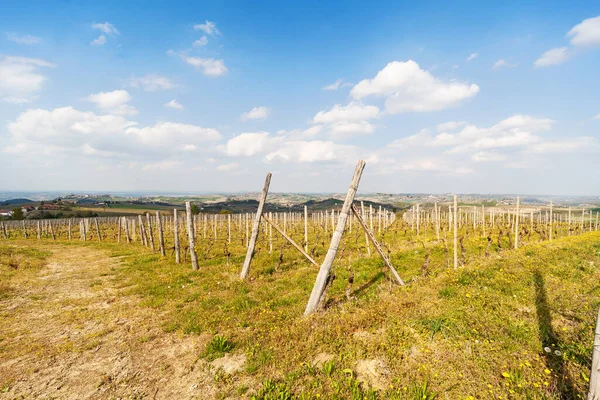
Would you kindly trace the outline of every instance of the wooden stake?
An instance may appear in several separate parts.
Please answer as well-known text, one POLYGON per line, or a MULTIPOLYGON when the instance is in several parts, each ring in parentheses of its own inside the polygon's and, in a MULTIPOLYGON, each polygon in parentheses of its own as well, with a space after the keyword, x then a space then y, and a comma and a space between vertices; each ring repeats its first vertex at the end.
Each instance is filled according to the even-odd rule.
POLYGON ((517 197, 516 211, 515 218, 515 237, 514 248, 516 249, 518 248, 519 232, 519 221, 520 213, 519 209, 520 205, 520 198, 518 195, 517 197))
POLYGON ((373 232, 367 227, 365 222, 360 215, 358 210, 353 203, 351 207, 355 216, 359 222, 361 226, 370 239, 374 246, 376 250, 379 254, 384 262, 390 270, 396 280, 400 285, 404 286, 405 284, 396 271, 391 262, 383 250, 378 242, 375 238, 373 232))
POLYGON ((308 251, 308 216, 307 207, 305 204, 304 209, 304 249, 307 253, 308 251))
POLYGON ((245 260, 243 265, 242 270, 240 275, 241 279, 245 279, 248 275, 251 261, 254 254, 254 250, 259 231, 259 227, 264 205, 268 192, 270 184, 272 174, 269 172, 267 174, 259 203, 255 219, 253 225, 252 232, 245 260))
POLYGON ((599 311, 596 323, 592 356, 592 364, 591 369, 589 390, 587 400, 596 400, 600 399, 600 309, 599 311))
POLYGON ((273 222, 268 218, 264 215, 262 215, 262 218, 269 224, 288 241, 294 247, 303 255, 313 264, 319 268, 319 264, 302 249, 302 247, 297 244, 281 229, 273 222))
POLYGON ((100 234, 99 226, 97 218, 94 218, 94 220, 96 231, 98 238, 99 241, 102 241, 101 232, 100 234))
POLYGON ((180 247, 179 234, 178 232, 179 228, 179 224, 177 210, 175 207, 174 211, 173 224, 174 244, 175 260, 176 264, 180 264, 180 247))
POLYGON ((152 251, 154 252, 155 251, 155 247, 153 233, 152 227, 151 218, 149 213, 146 213, 147 226, 148 226, 147 236, 149 237, 152 251))
POLYGON ((159 211, 156 211, 157 226, 159 237, 159 245, 161 256, 166 256, 164 240, 163 229, 161 217, 159 211))
POLYGON ((453 225, 454 235, 453 239, 454 253, 454 269, 458 269, 458 241, 457 237, 458 223, 458 219, 457 214, 458 210, 457 203, 457 197, 458 196, 454 195, 453 202, 454 207, 453 214, 454 212, 453 219, 453 225))
POLYGON ((199 269, 197 256, 195 252, 195 235, 194 228, 192 220, 191 205, 189 201, 186 204, 186 214, 187 228, 188 240, 191 262, 192 260, 192 267, 194 271, 199 269))
POLYGON ((350 186, 342 209, 339 214, 337 227, 332 236, 331 243, 324 261, 321 266, 304 313, 304 315, 308 315, 312 313, 317 309, 319 302, 324 295, 326 286, 332 265, 335 259, 337 252, 345 227, 346 221, 360 181, 361 176, 365 166, 365 161, 360 160, 355 169, 353 178, 350 186))

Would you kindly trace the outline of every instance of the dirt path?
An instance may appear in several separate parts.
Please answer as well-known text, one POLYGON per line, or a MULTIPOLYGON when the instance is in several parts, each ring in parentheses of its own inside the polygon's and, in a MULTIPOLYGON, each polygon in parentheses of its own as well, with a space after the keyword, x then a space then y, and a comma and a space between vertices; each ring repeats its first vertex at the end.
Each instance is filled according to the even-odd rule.
POLYGON ((203 336, 181 336, 165 333, 160 326, 160 317, 151 309, 139 306, 139 299, 125 294, 126 289, 117 287, 114 277, 114 269, 119 267, 120 259, 109 257, 99 250, 87 247, 51 247, 52 254, 48 265, 37 274, 17 284, 11 281, 14 291, 11 296, 0 300, 0 399, 27 398, 85 399, 173 399, 214 398, 216 394, 209 369, 204 361, 199 358, 209 337, 203 336))

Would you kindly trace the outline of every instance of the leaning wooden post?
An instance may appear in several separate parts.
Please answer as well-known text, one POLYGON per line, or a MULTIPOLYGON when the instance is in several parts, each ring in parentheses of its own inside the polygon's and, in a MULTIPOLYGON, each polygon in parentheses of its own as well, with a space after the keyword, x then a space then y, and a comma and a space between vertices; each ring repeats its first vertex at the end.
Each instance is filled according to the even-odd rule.
POLYGON ((589 390, 587 400, 596 400, 600 399, 600 309, 597 318, 595 331, 593 348, 589 390))
POLYGON ((458 269, 458 245, 457 232, 458 228, 457 224, 458 220, 457 211, 458 211, 457 202, 457 197, 458 196, 454 195, 453 202, 454 209, 453 210, 453 226, 454 234, 453 238, 454 256, 454 269, 458 269))
POLYGON ((520 198, 518 195, 517 197, 516 211, 515 220, 515 237, 514 248, 516 249, 518 248, 519 232, 519 221, 520 213, 519 209, 520 205, 520 198))
POLYGON ((552 241, 553 235, 553 204, 551 200, 550 205, 550 227, 549 236, 549 240, 552 241))
POLYGON ((190 256, 192 263, 192 267, 194 271, 199 269, 197 256, 195 252, 195 235, 194 228, 192 220, 191 205, 189 201, 186 204, 186 211, 187 229, 189 248, 190 252, 190 256))
POLYGON ((264 186, 261 195, 257 211, 253 225, 250 239, 248 243, 248 247, 247 252, 240 276, 241 279, 245 279, 248 275, 251 261, 254 254, 254 250, 259 231, 260 222, 262 215, 264 205, 268 192, 271 178, 272 174, 269 172, 266 177, 264 186))
POLYGON ((97 236, 98 234, 98 240, 101 241, 102 241, 102 239, 101 235, 97 218, 94 218, 95 225, 97 236))
POLYGON ((367 227, 366 222, 362 218, 358 210, 353 203, 351 207, 353 212, 360 224, 364 231, 365 231, 372 242, 376 250, 379 254, 388 268, 389 268, 397 282, 404 287, 405 284, 391 263, 389 259, 374 236, 373 232, 367 227))
POLYGON ((325 292, 331 268, 336 256, 337 250, 340 243, 351 206, 359 184, 362 173, 366 164, 364 160, 360 160, 355 168, 354 175, 341 211, 339 212, 337 227, 332 236, 331 243, 326 256, 321 266, 304 313, 304 315, 308 315, 316 311, 319 303, 325 292))
POLYGON ((161 256, 165 256, 166 255, 165 248, 163 230, 162 222, 160 212, 156 211, 157 226, 159 237, 159 245, 161 256))
POLYGON ((178 230, 179 227, 177 210, 175 207, 174 211, 173 226, 174 242, 175 260, 176 264, 180 264, 180 246, 178 230))
POLYGON ((319 268, 319 264, 303 250, 301 246, 294 242, 287 234, 265 215, 262 215, 262 218, 279 233, 295 248, 313 264, 319 268))

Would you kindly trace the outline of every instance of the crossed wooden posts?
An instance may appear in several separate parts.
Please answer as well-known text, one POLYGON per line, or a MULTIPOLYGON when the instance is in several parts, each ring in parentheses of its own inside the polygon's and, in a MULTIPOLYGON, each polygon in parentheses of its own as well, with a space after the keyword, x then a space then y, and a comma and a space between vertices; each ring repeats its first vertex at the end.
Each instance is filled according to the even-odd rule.
MULTIPOLYGON (((355 169, 353 178, 342 208, 338 217, 337 227, 333 233, 330 246, 323 262, 320 266, 318 275, 306 308, 304 314, 309 315, 317 310, 327 290, 330 273, 346 224, 350 210, 354 213, 361 226, 365 232, 365 236, 370 240, 388 268, 389 268, 397 283, 404 286, 404 283, 393 266, 372 232, 369 228, 358 210, 353 204, 354 198, 366 163, 360 159, 355 169)), ((257 238, 260 231, 259 226, 262 218, 280 234, 310 262, 316 266, 320 265, 311 257, 281 229, 272 221, 263 214, 264 204, 267 196, 272 173, 268 173, 265 181, 254 222, 246 256, 240 276, 242 280, 247 278, 254 253, 257 238)), ((307 218, 305 211, 305 219, 307 218)))

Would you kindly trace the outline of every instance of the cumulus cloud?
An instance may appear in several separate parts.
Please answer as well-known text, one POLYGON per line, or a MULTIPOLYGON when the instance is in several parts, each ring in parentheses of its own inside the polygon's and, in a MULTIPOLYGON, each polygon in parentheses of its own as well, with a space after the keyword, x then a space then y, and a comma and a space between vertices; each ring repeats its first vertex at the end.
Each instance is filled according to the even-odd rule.
POLYGON ((195 47, 199 47, 207 45, 208 41, 208 39, 206 36, 202 36, 201 38, 193 42, 192 45, 195 47))
POLYGON ((165 107, 174 109, 178 110, 182 110, 184 108, 178 101, 174 99, 164 104, 165 107))
POLYGON ((343 79, 338 79, 333 83, 325 86, 321 89, 328 91, 335 91, 341 88, 349 86, 352 86, 352 84, 347 82, 344 82, 343 79))
POLYGON ((570 37, 570 43, 575 46, 591 46, 600 45, 600 16, 586 19, 579 24, 575 26, 567 33, 567 37, 570 37))
POLYGON ((29 102, 42 87, 47 78, 39 72, 41 68, 53 68, 54 64, 41 59, 28 58, 24 57, 6 56, 0 59, 0 99, 6 102, 18 104, 29 102))
POLYGON ((106 36, 104 35, 100 35, 99 37, 91 41, 90 44, 94 46, 100 46, 105 44, 106 42, 106 36))
POLYGON ((108 39, 106 35, 111 36, 116 36, 121 34, 114 25, 108 22, 102 23, 93 23, 91 26, 93 30, 97 30, 102 32, 96 40, 90 41, 91 45, 97 46, 104 45, 108 39))
POLYGON ((354 136, 358 136, 371 134, 375 131, 375 127, 366 120, 360 120, 356 121, 342 121, 336 122, 329 126, 330 134, 331 138, 336 140, 346 139, 354 136))
POLYGON ((519 65, 517 64, 519 63, 511 63, 503 59, 500 59, 495 62, 492 67, 493 69, 508 68, 513 68, 519 65))
MULTIPOLYGON (((600 45, 600 16, 586 19, 572 28, 566 35, 570 39, 570 43, 573 49, 583 49, 595 46, 600 45)), ((567 47, 558 47, 547 51, 539 58, 535 61, 534 65, 537 67, 544 67, 561 64, 575 52, 567 47)))
POLYGON ((255 107, 251 110, 242 114, 241 114, 240 118, 242 121, 253 120, 264 120, 270 115, 271 111, 271 109, 267 107, 261 106, 259 107, 255 107))
POLYGON ((7 33, 6 36, 8 40, 19 44, 30 45, 32 45, 40 43, 41 39, 41 38, 35 36, 29 35, 25 35, 21 36, 16 34, 17 33, 7 33))
POLYGON ((116 90, 109 92, 102 92, 88 96, 87 100, 96 104, 97 108, 104 112, 107 112, 118 115, 136 115, 138 111, 136 108, 128 104, 131 100, 130 94, 125 90, 116 90))
POLYGON ((361 103, 354 101, 345 106, 338 104, 334 105, 331 110, 319 111, 313 118, 313 122, 318 123, 327 124, 342 121, 363 120, 376 118, 379 116, 380 112, 379 108, 375 106, 364 105, 361 103))
POLYGON ((193 125, 169 122, 161 122, 145 127, 139 127, 137 123, 119 115, 109 114, 100 115, 90 112, 81 111, 71 107, 62 107, 51 110, 33 109, 21 113, 16 120, 8 124, 9 137, 11 141, 10 147, 13 153, 20 149, 32 152, 73 152, 93 156, 114 157, 128 155, 132 157, 152 157, 159 158, 183 150, 189 151, 202 146, 206 147, 206 143, 218 141, 221 137, 217 130, 193 125))
POLYGON ((217 167, 217 170, 227 172, 236 170, 239 168, 239 164, 237 163, 228 163, 226 164, 222 164, 217 167))
POLYGON ((386 97, 385 106, 388 113, 392 114, 408 112, 436 111, 455 106, 467 99, 476 95, 479 91, 479 87, 475 84, 471 84, 452 81, 445 82, 435 77, 428 72, 421 69, 416 62, 410 60, 406 62, 395 61, 388 64, 373 78, 362 80, 351 89, 351 96, 358 100, 371 96, 380 97, 386 97))
POLYGON ((243 133, 229 140, 226 145, 225 150, 226 154, 231 157, 240 156, 253 156, 267 151, 273 148, 274 145, 282 140, 281 138, 271 138, 268 132, 253 132, 249 133, 243 133))
POLYGON ((275 161, 307 163, 326 161, 340 161, 347 162, 356 159, 357 148, 353 146, 334 143, 333 141, 326 141, 315 140, 311 141, 289 141, 285 142, 276 150, 266 155, 265 160, 270 162, 275 161))
POLYGON ((478 57, 478 53, 472 53, 467 57, 466 61, 472 61, 474 59, 478 57))
POLYGON ((467 122, 463 121, 447 121, 449 122, 442 123, 437 125, 437 132, 453 131, 467 124, 467 122))
POLYGON ((178 55, 182 61, 202 71, 204 75, 211 76, 222 76, 228 73, 228 69, 223 60, 218 60, 211 58, 206 58, 194 57, 188 56, 182 53, 177 53, 171 50, 170 49, 169 54, 178 55))
POLYGON ((217 35, 221 35, 221 33, 217 28, 215 23, 210 21, 206 20, 204 24, 197 24, 193 26, 194 30, 199 30, 209 35, 213 36, 217 35))
POLYGON ((547 51, 539 58, 535 61, 534 65, 537 67, 544 67, 548 66, 561 64, 569 58, 569 53, 567 47, 561 47, 559 48, 555 48, 547 51))
POLYGON ((141 77, 131 77, 128 81, 128 86, 135 88, 140 88, 148 92, 155 92, 161 90, 167 90, 172 89, 177 87, 178 85, 173 82, 170 78, 156 74, 147 74, 141 77))

